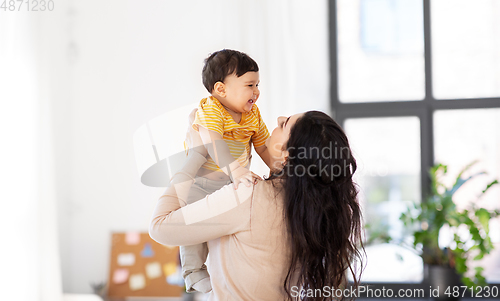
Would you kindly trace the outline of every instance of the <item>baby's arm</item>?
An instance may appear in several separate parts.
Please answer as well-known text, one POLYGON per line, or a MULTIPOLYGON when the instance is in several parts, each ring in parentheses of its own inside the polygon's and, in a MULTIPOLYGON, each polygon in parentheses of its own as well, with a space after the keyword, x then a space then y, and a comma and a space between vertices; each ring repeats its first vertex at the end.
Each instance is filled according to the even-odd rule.
POLYGON ((252 142, 255 149, 258 154, 262 159, 267 166, 272 170, 275 170, 271 166, 271 155, 266 145, 265 146, 266 141, 270 138, 270 136, 265 123, 263 120, 257 107, 255 107, 258 118, 257 124, 259 129, 252 137, 252 142))
POLYGON ((270 154, 266 145, 263 145, 259 147, 255 147, 255 149, 257 153, 262 159, 266 165, 270 168, 271 168, 271 159, 270 154))
POLYGON ((217 165, 222 169, 224 173, 231 177, 236 189, 237 189, 239 183, 243 182, 250 186, 256 179, 260 179, 260 177, 243 167, 235 160, 231 154, 228 146, 219 133, 211 130, 209 130, 202 126, 198 126, 199 133, 204 144, 207 148, 209 154, 217 165))

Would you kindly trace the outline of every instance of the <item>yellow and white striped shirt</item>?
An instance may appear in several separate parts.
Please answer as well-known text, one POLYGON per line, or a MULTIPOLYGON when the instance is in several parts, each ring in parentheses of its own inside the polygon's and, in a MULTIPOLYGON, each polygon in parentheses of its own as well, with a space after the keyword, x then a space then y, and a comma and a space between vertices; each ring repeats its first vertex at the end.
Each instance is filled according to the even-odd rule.
MULTIPOLYGON (((198 126, 214 131, 220 134, 229 147, 230 153, 239 164, 243 167, 247 165, 249 160, 251 151, 250 142, 257 148, 265 144, 265 142, 270 136, 267 128, 260 114, 258 107, 254 104, 250 112, 243 112, 240 123, 236 123, 232 117, 215 97, 210 96, 201 100, 193 124, 193 128, 198 131, 198 126)), ((206 163, 202 167, 209 170, 218 171, 222 172, 212 158, 208 158, 206 163)))

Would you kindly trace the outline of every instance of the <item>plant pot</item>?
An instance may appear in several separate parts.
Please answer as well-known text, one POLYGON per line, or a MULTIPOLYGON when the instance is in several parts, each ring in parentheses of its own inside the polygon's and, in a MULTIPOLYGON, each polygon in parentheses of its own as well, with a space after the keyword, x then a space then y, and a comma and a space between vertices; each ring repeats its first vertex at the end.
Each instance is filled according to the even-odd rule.
POLYGON ((424 272, 424 278, 430 287, 429 289, 431 293, 430 297, 434 300, 439 301, 445 301, 443 300, 453 301, 460 300, 460 296, 454 298, 453 295, 454 287, 458 287, 460 294, 462 293, 460 286, 464 284, 461 283, 461 277, 457 274, 455 269, 447 266, 431 265, 425 265, 424 272))

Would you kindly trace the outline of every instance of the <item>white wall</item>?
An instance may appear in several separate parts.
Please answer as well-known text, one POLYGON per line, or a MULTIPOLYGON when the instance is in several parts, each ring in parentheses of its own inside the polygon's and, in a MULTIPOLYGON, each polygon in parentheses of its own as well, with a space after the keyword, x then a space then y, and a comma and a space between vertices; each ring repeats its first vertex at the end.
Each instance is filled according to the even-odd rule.
POLYGON ((147 121, 169 110, 197 101, 206 95, 200 77, 203 60, 210 52, 224 48, 237 49, 248 53, 258 62, 261 70, 261 97, 258 103, 270 131, 274 128, 276 117, 311 109, 328 110, 329 75, 326 1, 287 1, 283 0, 263 1, 164 1, 104 1, 89 0, 67 2, 66 17, 62 20, 67 36, 63 36, 68 69, 65 73, 63 91, 67 90, 68 100, 62 98, 55 109, 57 166, 57 189, 59 201, 59 219, 64 291, 72 293, 90 292, 90 282, 107 281, 111 231, 147 230, 150 216, 161 189, 149 188, 142 185, 136 169, 132 141, 134 131, 147 121))

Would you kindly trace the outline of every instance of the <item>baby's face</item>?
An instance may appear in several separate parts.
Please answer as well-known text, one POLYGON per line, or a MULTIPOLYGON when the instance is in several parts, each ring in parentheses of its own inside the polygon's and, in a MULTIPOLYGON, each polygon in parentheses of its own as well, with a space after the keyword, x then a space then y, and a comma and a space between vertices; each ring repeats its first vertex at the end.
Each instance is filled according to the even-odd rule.
POLYGON ((259 72, 248 72, 239 77, 234 74, 228 76, 224 79, 224 83, 226 90, 226 98, 227 106, 232 110, 240 113, 247 112, 251 111, 252 107, 256 102, 259 97, 260 93, 258 86, 259 82, 259 72))

